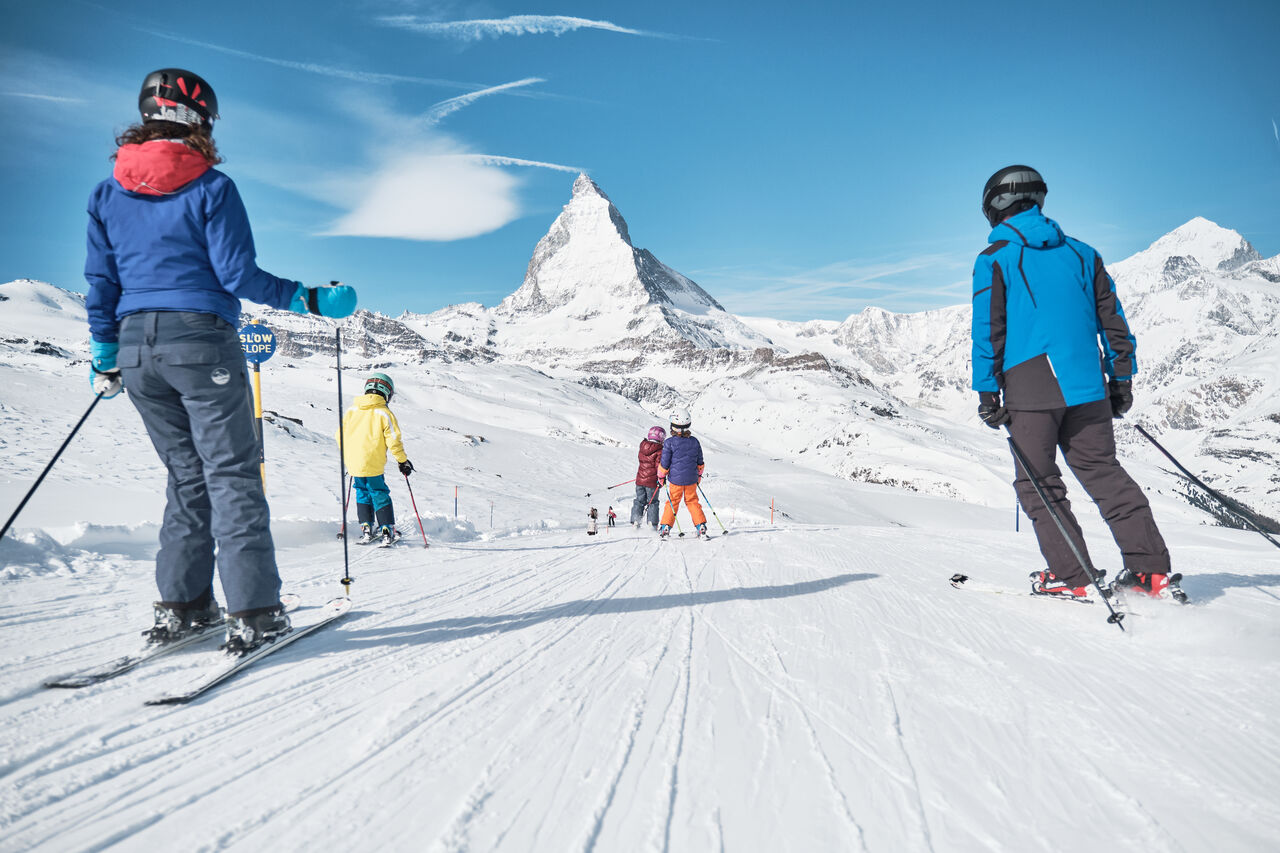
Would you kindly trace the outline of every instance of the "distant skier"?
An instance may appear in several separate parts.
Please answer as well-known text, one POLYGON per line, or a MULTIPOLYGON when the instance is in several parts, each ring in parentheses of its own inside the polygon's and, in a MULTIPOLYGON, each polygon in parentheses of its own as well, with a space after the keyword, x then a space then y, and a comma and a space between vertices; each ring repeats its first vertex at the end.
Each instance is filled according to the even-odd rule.
POLYGON ((404 450, 398 421, 388 406, 394 394, 394 383, 386 373, 373 373, 366 381, 363 395, 358 396, 345 414, 342 425, 345 465, 351 478, 356 497, 357 518, 363 532, 357 544, 368 544, 379 538, 384 546, 392 545, 402 537, 395 525, 393 504, 384 474, 388 452, 397 461, 400 472, 407 478, 415 470, 404 450))
POLYGON ((615 526, 616 513, 610 505, 607 512, 607 525, 610 529, 615 526))
POLYGON ((671 437, 664 442, 657 474, 659 487, 667 482, 668 493, 662 512, 662 522, 658 532, 663 539, 667 538, 682 500, 686 505, 693 521, 699 538, 707 538, 706 518, 698 500, 697 489, 704 467, 702 448, 698 440, 691 435, 691 418, 686 410, 678 409, 673 413, 671 421, 671 437))
POLYGON ((222 162, 211 134, 219 104, 208 82, 187 70, 167 68, 147 74, 137 101, 142 120, 118 135, 113 175, 96 186, 89 199, 85 276, 89 285, 86 306, 91 334, 91 382, 95 392, 113 398, 124 386, 168 472, 167 500, 155 564, 159 598, 147 640, 162 644, 223 621, 211 586, 216 561, 227 605, 227 648, 242 652, 287 632, 291 625, 280 604, 280 583, 258 461, 261 436, 257 433, 242 348, 237 333, 241 299, 304 313, 343 318, 353 312, 357 297, 350 286, 314 289, 260 270, 246 211, 233 181, 212 166, 222 162))
POLYGON ((593 506, 589 511, 588 516, 589 520, 587 532, 588 535, 593 536, 597 534, 598 530, 598 510, 593 506))
POLYGON ((640 444, 638 452, 639 465, 635 482, 636 490, 630 517, 631 524, 637 528, 647 519, 648 524, 656 530, 659 524, 658 474, 657 470, 661 458, 663 442, 666 438, 666 430, 660 426, 654 426, 648 432, 647 436, 640 444))
MULTIPOLYGON (((1136 341, 1126 321, 1113 282, 1095 249, 1064 234, 1058 225, 1040 212, 1047 190, 1041 174, 1026 166, 1010 166, 996 172, 985 185, 981 209, 994 229, 974 268, 972 333, 973 389, 979 393, 979 417, 994 430, 1007 423, 1013 437, 1042 478, 1042 485, 1081 553, 1088 559, 1082 532, 1071 510, 1056 459, 1057 448, 1098 507, 1122 553, 1125 567, 1115 584, 1141 588, 1156 597, 1169 583, 1170 557, 1143 492, 1116 460, 1112 419, 1121 417, 1132 407, 1136 341)), ((1028 476, 1015 462, 1019 500, 1031 519, 1047 569, 1031 573, 1033 593, 1086 598, 1089 579, 1038 498, 1028 476)))

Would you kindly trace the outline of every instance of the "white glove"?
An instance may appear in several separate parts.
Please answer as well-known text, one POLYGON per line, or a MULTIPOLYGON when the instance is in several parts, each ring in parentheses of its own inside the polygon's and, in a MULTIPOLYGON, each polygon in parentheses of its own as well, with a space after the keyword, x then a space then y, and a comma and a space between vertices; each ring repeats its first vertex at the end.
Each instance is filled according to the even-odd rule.
POLYGON ((108 399, 117 395, 123 389, 121 374, 118 368, 103 372, 93 369, 91 377, 91 385, 94 393, 108 399))

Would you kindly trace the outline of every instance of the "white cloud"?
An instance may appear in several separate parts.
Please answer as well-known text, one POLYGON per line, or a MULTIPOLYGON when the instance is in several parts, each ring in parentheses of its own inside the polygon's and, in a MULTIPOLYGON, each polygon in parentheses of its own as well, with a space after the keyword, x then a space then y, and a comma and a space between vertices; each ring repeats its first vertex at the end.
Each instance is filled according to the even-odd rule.
POLYGON ((442 101, 432 106, 421 120, 428 125, 435 125, 449 115, 469 105, 478 99, 490 95, 546 81, 541 78, 532 77, 479 90, 442 101))
POLYGON ((547 162, 530 160, 497 155, 475 154, 457 154, 455 155, 447 155, 460 159, 465 159, 487 165, 499 165, 518 166, 542 168, 569 173, 577 175, 589 171, 580 167, 561 165, 547 162))
POLYGON ((494 231, 518 217, 521 210, 517 199, 518 179, 500 169, 456 156, 452 152, 428 150, 396 155, 384 161, 361 188, 361 197, 352 210, 341 217, 324 233, 328 235, 377 237, 446 241, 466 238, 494 231))
POLYGON ((966 274, 971 261, 970 255, 927 254, 908 258, 883 261, 844 261, 809 270, 773 273, 767 271, 735 269, 693 271, 689 275, 704 285, 714 281, 718 300, 734 313, 800 320, 819 318, 842 320, 870 305, 900 312, 927 310, 965 302, 971 284, 966 274))
POLYGON ((1280 142, 1280 126, 1278 126, 1276 121, 1273 117, 1272 121, 1273 125, 1273 131, 1275 135, 1277 142, 1280 142))
POLYGON ((500 19, 481 19, 443 22, 412 15, 378 16, 377 21, 381 24, 424 34, 467 41, 478 41, 486 38, 546 34, 559 35, 581 29, 594 29, 623 34, 667 38, 667 35, 623 27, 609 22, 568 16, 518 15, 500 19))

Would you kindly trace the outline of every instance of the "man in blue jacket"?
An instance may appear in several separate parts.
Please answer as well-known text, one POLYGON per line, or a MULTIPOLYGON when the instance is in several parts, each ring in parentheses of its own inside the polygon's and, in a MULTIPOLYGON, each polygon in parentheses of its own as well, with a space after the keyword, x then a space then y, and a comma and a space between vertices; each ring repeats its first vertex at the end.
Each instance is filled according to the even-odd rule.
POLYGON ((280 583, 258 464, 261 437, 257 434, 244 358, 237 332, 241 299, 305 313, 343 318, 354 310, 356 297, 351 287, 310 288, 259 269, 246 211, 232 180, 212 167, 221 161, 211 134, 218 103, 208 82, 187 70, 170 68, 149 73, 138 98, 142 120, 118 136, 113 176, 101 182, 90 195, 85 274, 90 289, 86 301, 91 337, 91 382, 96 393, 112 398, 125 386, 168 473, 167 501, 155 565, 159 595, 149 641, 164 644, 222 621, 212 587, 215 558, 227 604, 227 648, 242 653, 291 629, 279 599, 280 583))
MULTIPOLYGON (((984 187, 982 209, 992 227, 988 248, 980 254, 974 267, 972 335, 973 389, 979 393, 979 416, 993 430, 1005 424, 1041 479, 1043 488, 1085 560, 1089 559, 1079 524, 1072 513, 1056 458, 1058 449, 1105 519, 1124 558, 1124 571, 1116 581, 1158 595, 1167 586, 1171 560, 1143 492, 1116 460, 1112 419, 1121 417, 1132 407, 1132 376, 1136 373, 1135 344, 1112 281, 1095 249, 1067 235, 1040 211, 1048 188, 1038 171, 1017 164, 997 171, 984 187)), ((1048 569, 1031 573, 1033 593, 1086 598, 1089 578, 1040 501, 1025 471, 1015 461, 1017 494, 1032 523, 1048 569)))

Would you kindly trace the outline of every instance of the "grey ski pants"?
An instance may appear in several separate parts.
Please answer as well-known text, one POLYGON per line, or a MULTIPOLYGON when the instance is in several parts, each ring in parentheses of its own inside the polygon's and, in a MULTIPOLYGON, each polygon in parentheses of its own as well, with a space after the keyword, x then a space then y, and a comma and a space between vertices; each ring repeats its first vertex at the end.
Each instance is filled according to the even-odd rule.
POLYGON ((157 453, 168 470, 167 500, 156 561, 156 576, 160 600, 171 607, 198 606, 212 594, 215 555, 228 613, 244 615, 278 606, 280 583, 269 526, 269 511, 259 473, 259 443, 245 361, 236 330, 217 315, 188 312, 145 312, 126 316, 121 323, 118 361, 127 395, 139 413, 157 453))
POLYGON ((644 520, 655 529, 658 525, 660 504, 655 495, 658 490, 658 486, 650 487, 642 486, 637 484, 635 488, 635 495, 629 521, 633 524, 644 520))
MULTIPOLYGON (((1142 490, 1120 465, 1116 455, 1110 403, 1105 400, 1046 411, 1011 411, 1010 432, 1041 479, 1042 487, 1082 554, 1090 560, 1079 523, 1072 513, 1056 458, 1059 447, 1068 466, 1096 504, 1122 554, 1125 568, 1142 573, 1168 573, 1171 559, 1142 490)), ((1084 585, 1088 580, 1021 467, 1014 460, 1017 477, 1013 483, 1022 506, 1031 519, 1040 549, 1051 572, 1068 583, 1084 585)))

